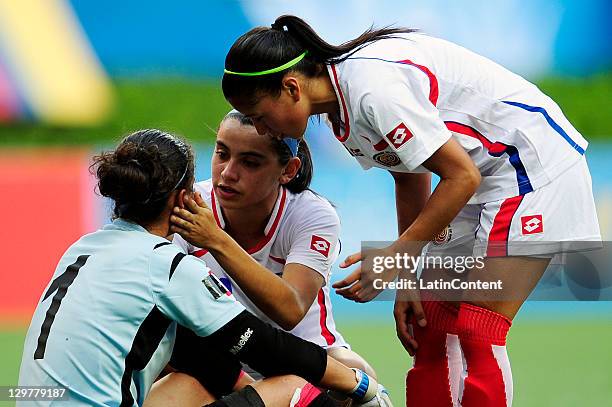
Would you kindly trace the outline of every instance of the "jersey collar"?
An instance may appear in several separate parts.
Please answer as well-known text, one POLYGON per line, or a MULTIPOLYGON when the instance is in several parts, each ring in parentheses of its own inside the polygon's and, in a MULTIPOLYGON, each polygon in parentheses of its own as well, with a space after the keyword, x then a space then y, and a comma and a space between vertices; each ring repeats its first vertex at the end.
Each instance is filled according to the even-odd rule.
POLYGON ((340 119, 344 126, 344 135, 341 134, 341 130, 338 125, 330 120, 335 137, 341 142, 345 142, 349 138, 350 134, 350 120, 347 107, 345 98, 340 85, 336 64, 332 64, 327 66, 329 74, 334 90, 339 101, 340 113, 340 119))
MULTIPOLYGON (((281 186, 279 193, 269 220, 264 230, 264 237, 253 247, 246 251, 250 254, 256 253, 264 247, 265 247, 276 233, 279 224, 286 209, 287 197, 287 190, 281 186)), ((215 219, 219 227, 224 229, 226 223, 224 219, 220 204, 217 199, 216 195, 214 193, 214 188, 211 188, 211 208, 215 219)))
POLYGON ((144 232, 149 233, 145 228, 138 224, 134 222, 125 219, 119 218, 115 218, 111 224, 104 225, 103 229, 115 229, 131 231, 140 231, 144 232))

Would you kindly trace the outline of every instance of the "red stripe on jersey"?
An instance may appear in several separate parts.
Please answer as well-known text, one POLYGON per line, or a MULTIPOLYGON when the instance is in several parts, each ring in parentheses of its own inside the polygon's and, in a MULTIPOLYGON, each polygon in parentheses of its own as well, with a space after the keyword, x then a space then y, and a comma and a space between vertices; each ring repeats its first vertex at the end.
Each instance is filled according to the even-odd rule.
POLYGON ((513 217, 517 211, 523 199, 523 194, 518 196, 506 199, 501 205, 499 210, 494 219, 493 225, 489 234, 488 240, 487 255, 490 256, 507 256, 507 245, 510 228, 513 217))
POLYGON ((269 258, 274 261, 280 264, 286 264, 286 260, 281 258, 276 257, 271 255, 269 255, 269 258))
POLYGON ((438 82, 436 77, 426 66, 416 64, 409 60, 402 60, 397 62, 413 66, 421 70, 428 76, 430 84, 430 88, 429 99, 431 103, 436 107, 439 95, 439 91, 438 82))
POLYGON ((220 227, 222 227, 218 213, 218 209, 216 203, 216 201, 214 193, 214 188, 212 188, 211 191, 211 199, 212 211, 217 224, 220 227))
MULTIPOLYGON (((283 212, 285 208, 286 197, 287 193, 285 188, 281 188, 281 194, 279 206, 276 216, 271 226, 269 231, 260 242, 259 242, 253 247, 245 251, 250 254, 254 254, 263 248, 271 239, 275 232, 282 217, 283 212)), ((221 214, 219 213, 220 207, 217 206, 214 193, 214 189, 211 189, 211 197, 212 211, 214 215, 216 221, 219 227, 223 227, 222 226, 220 219, 221 214)))
POLYGON ((204 249, 200 249, 190 254, 192 255, 199 258, 200 257, 202 257, 208 253, 208 250, 204 249))
POLYGON ((493 143, 482 134, 471 127, 460 123, 448 121, 444 123, 448 129, 453 132, 469 136, 476 139, 481 142, 486 149, 490 152, 494 154, 499 154, 505 152, 507 146, 502 143, 498 142, 493 143))
POLYGON ((380 151, 386 149, 389 145, 385 138, 384 137, 381 141, 374 145, 373 146, 376 151, 380 151))
POLYGON ((332 345, 336 339, 334 335, 330 331, 327 326, 326 322, 327 318, 327 311, 325 303, 325 298, 324 294, 323 289, 320 289, 317 297, 320 310, 320 321, 321 333, 325 340, 328 346, 332 345))
POLYGON ((340 87, 336 70, 335 65, 331 65, 331 67, 334 78, 335 83, 339 93, 344 115, 344 119, 345 131, 344 136, 340 136, 340 131, 334 123, 333 125, 335 137, 341 142, 345 142, 349 137, 350 131, 350 126, 349 122, 348 111, 346 107, 345 100, 342 91, 340 87))
POLYGON ((285 208, 286 196, 286 189, 281 187, 282 193, 278 211, 275 219, 267 235, 255 246, 247 250, 247 253, 253 254, 262 249, 271 239, 275 232, 276 228, 277 228, 285 208))

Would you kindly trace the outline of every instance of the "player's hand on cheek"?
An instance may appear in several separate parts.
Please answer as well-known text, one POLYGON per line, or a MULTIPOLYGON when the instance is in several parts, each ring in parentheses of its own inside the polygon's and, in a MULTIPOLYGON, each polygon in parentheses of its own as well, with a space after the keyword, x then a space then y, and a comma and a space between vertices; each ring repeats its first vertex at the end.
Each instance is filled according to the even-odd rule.
POLYGON ((203 248, 208 248, 215 243, 222 231, 218 226, 215 220, 212 212, 208 207, 198 192, 191 196, 185 195, 183 199, 184 208, 178 206, 174 207, 172 215, 170 219, 171 224, 170 231, 179 234, 187 241, 193 245, 203 248))

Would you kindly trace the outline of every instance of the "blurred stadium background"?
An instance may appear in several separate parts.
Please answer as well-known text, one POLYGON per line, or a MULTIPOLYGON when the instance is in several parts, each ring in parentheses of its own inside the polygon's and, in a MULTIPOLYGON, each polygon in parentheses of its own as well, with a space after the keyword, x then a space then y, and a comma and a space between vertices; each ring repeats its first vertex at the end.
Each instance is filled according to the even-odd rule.
MULTIPOLYGON (((79 0, 0 0, 0 210, 3 214, 0 286, 0 385, 16 385, 24 333, 37 300, 64 249, 82 234, 94 230, 109 219, 109 206, 93 193, 94 182, 88 173, 90 155, 118 141, 123 133, 140 128, 155 127, 178 133, 197 145, 199 178, 209 175, 210 143, 219 120, 228 109, 218 86, 225 54, 236 37, 255 25, 269 25, 278 14, 291 13, 305 17, 326 39, 338 43, 354 37, 370 25, 400 24, 449 39, 483 54, 536 82, 546 93, 556 100, 576 127, 592 142, 588 152, 602 230, 608 241, 612 234, 612 29, 609 23, 612 7, 608 0, 500 0, 495 2, 438 0, 340 1, 229 0, 157 2, 141 0, 96 2, 79 0)), ((556 303, 528 302, 512 329, 509 350, 513 362, 516 406, 604 406, 612 400, 612 303, 556 303)), ((334 202, 343 221, 343 256, 358 250, 361 240, 392 240, 396 234, 392 179, 382 171, 363 172, 326 130, 313 121, 307 135, 315 160, 314 189, 334 202)), ((399 405, 404 403, 403 377, 411 362, 395 339, 390 303, 353 304, 334 297, 335 317, 346 337, 373 365, 399 405)), ((333 281, 343 275, 336 269, 333 281)))

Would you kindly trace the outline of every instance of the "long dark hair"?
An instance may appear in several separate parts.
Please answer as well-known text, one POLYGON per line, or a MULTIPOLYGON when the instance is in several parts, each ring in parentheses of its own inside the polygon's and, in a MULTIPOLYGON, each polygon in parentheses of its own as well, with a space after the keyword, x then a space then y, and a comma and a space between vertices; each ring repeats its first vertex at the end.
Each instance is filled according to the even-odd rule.
POLYGON ((280 72, 266 75, 248 77, 229 74, 223 75, 222 88, 226 99, 238 98, 246 103, 255 103, 259 94, 279 95, 281 87, 282 79, 288 71, 297 71, 308 77, 316 77, 324 72, 324 64, 334 64, 344 61, 361 48, 372 42, 382 39, 395 37, 397 34, 414 32, 414 29, 398 27, 387 27, 380 29, 370 28, 356 38, 337 46, 327 43, 301 18, 290 15, 284 15, 277 18, 271 27, 256 27, 237 39, 230 49, 225 60, 225 69, 236 72, 256 72, 281 66, 306 51, 307 56, 294 66, 280 72))
POLYGON ((90 170, 98 179, 98 189, 101 195, 114 200, 114 217, 118 217, 141 224, 155 220, 162 212, 166 206, 168 198, 173 191, 183 189, 191 190, 194 178, 194 155, 191 147, 185 142, 168 133, 155 129, 148 129, 134 132, 123 139, 115 150, 102 153, 94 157, 90 170))
MULTIPOLYGON (((287 183, 282 185, 291 192, 296 194, 308 189, 312 180, 313 172, 313 164, 309 148, 305 140, 301 139, 298 146, 297 155, 301 162, 301 165, 296 175, 287 183)), ((270 138, 274 149, 277 155, 279 164, 285 166, 292 157, 292 153, 286 143, 276 138, 270 138)), ((221 123, 230 119, 238 121, 241 125, 254 127, 252 120, 241 113, 235 110, 228 113, 223 119, 221 123)))

